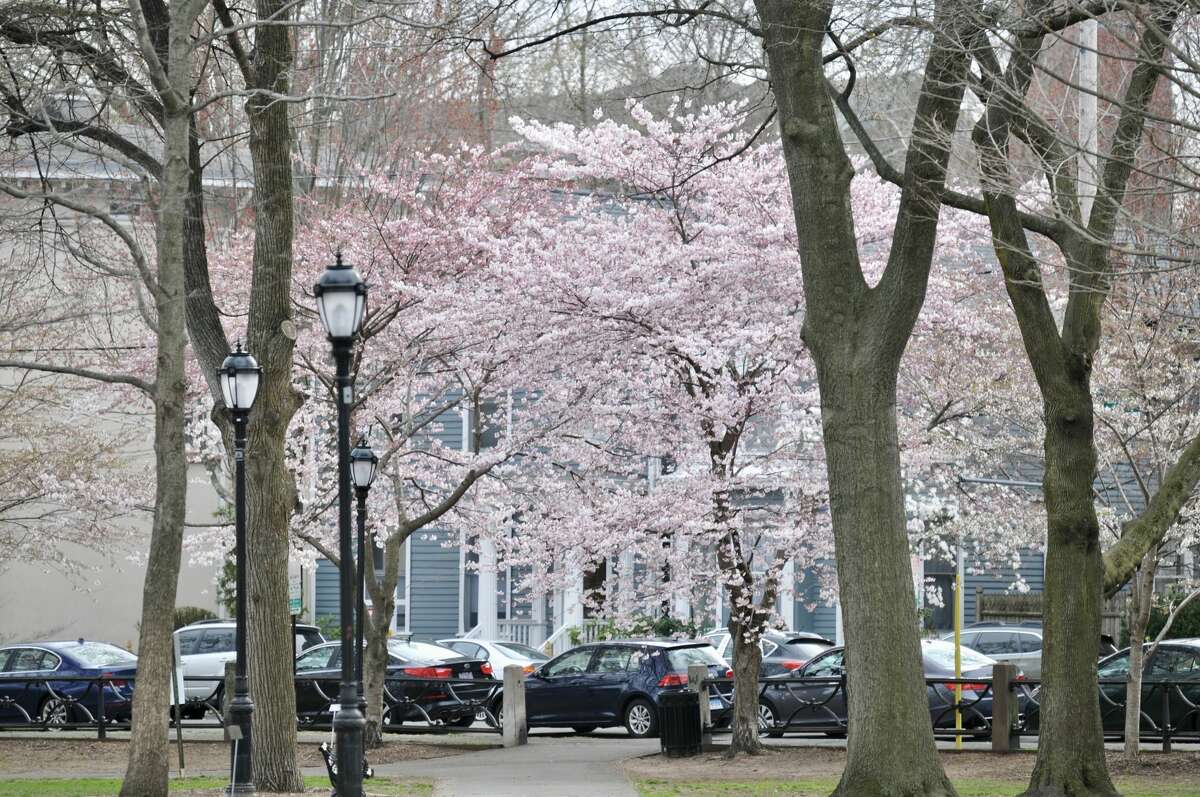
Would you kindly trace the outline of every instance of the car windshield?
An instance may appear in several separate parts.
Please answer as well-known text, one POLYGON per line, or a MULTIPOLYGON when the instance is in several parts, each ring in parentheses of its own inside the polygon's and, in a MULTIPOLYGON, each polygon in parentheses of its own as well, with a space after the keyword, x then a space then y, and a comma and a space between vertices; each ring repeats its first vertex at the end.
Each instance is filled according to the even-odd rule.
POLYGON ((496 643, 496 647, 506 653, 536 661, 547 661, 549 657, 542 653, 530 647, 521 644, 504 642, 506 643, 496 643))
MULTIPOLYGON (((953 643, 937 642, 929 642, 924 645, 923 655, 927 666, 932 665, 937 668, 943 670, 953 671, 955 662, 954 647, 953 643)), ((990 666, 996 663, 994 660, 967 647, 961 647, 961 665, 963 670, 970 670, 990 666)))
POLYGON ((704 665, 715 665, 723 668, 728 665, 717 653, 711 645, 696 645, 698 646, 671 649, 667 651, 667 658, 672 672, 682 672, 687 671, 688 667, 693 664, 704 665))
POLYGON ((389 652, 405 660, 431 661, 441 661, 463 657, 459 652, 436 644, 398 640, 389 642, 388 646, 389 652))
POLYGON ((136 665, 137 657, 129 651, 107 643, 99 642, 85 642, 71 646, 65 650, 89 667, 101 667, 125 665, 136 665))

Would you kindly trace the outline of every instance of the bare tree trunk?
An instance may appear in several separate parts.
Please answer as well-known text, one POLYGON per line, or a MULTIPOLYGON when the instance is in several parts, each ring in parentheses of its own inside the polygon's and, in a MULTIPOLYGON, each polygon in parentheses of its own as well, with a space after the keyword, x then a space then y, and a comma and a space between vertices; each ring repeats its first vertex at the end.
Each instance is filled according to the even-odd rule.
POLYGON ((1144 642, 1153 598, 1154 576, 1157 564, 1158 549, 1155 545, 1147 553, 1134 577, 1129 609, 1130 629, 1130 665, 1126 690, 1126 705, 1124 751, 1127 756, 1135 757, 1140 754, 1141 699, 1144 659, 1144 642))
POLYGON ((137 13, 144 54, 161 71, 156 82, 165 104, 165 163, 156 218, 157 273, 153 290, 158 325, 155 388, 155 447, 156 484, 155 507, 142 601, 142 610, 129 756, 121 791, 122 797, 166 797, 168 790, 168 747, 167 724, 170 706, 171 644, 186 504, 187 466, 185 447, 185 361, 186 331, 184 298, 183 233, 188 176, 190 29, 196 10, 194 2, 176 10, 170 21, 167 63, 159 63, 143 19, 137 13))
MULTIPOLYGON (((384 573, 378 580, 372 570, 368 568, 367 587, 373 601, 368 623, 364 627, 366 642, 364 665, 365 692, 367 703, 367 723, 364 740, 365 746, 369 749, 380 746, 383 742, 382 735, 384 696, 383 692, 387 663, 387 642, 392 618, 395 612, 395 594, 399 578, 399 560, 403 540, 394 535, 387 540, 384 549, 384 573)), ((369 550, 375 546, 373 533, 369 550)))
MULTIPOLYGON (((296 333, 291 309, 293 220, 293 194, 291 136, 286 104, 258 94, 246 101, 254 179, 255 235, 249 330, 250 349, 264 366, 262 385, 250 425, 247 458, 250 489, 248 549, 249 567, 249 670, 253 700, 254 782, 258 791, 302 791, 303 781, 297 760, 295 690, 292 674, 294 644, 289 627, 287 573, 289 521, 296 502, 294 480, 285 462, 285 440, 289 423, 302 402, 292 383, 292 363, 296 333)), ((287 26, 264 25, 257 28, 252 56, 254 86, 280 94, 288 94, 288 74, 293 56, 287 26)), ((258 20, 286 18, 287 0, 258 0, 258 20)))
POLYGON ((731 620, 729 627, 733 647, 734 691, 734 717, 730 746, 727 755, 731 757, 739 753, 757 755, 763 751, 759 730, 759 679, 762 657, 762 651, 759 641, 762 632, 757 629, 746 629, 741 623, 731 620))

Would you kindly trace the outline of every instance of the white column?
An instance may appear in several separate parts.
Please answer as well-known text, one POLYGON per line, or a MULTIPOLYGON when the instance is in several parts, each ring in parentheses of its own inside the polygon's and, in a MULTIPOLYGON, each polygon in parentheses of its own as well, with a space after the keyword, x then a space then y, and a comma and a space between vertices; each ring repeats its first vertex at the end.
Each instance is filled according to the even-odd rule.
POLYGON ((545 641, 548 635, 546 631, 547 607, 547 597, 543 595, 532 595, 531 619, 535 622, 535 626, 531 629, 530 640, 530 646, 537 648, 545 641))
POLYGON ((481 539, 480 544, 478 575, 478 620, 481 638, 489 640, 498 638, 497 597, 497 557, 495 543, 490 539, 481 539))
POLYGON ((562 625, 582 627, 584 619, 583 602, 583 579, 582 572, 577 568, 572 568, 570 572, 570 579, 567 586, 562 590, 562 625))
POLYGON ((839 599, 835 604, 835 641, 837 645, 844 645, 845 643, 843 624, 842 607, 839 599))
POLYGON ((781 572, 777 603, 777 612, 781 617, 787 629, 791 630, 795 623, 795 567, 794 560, 789 559, 784 565, 781 572))

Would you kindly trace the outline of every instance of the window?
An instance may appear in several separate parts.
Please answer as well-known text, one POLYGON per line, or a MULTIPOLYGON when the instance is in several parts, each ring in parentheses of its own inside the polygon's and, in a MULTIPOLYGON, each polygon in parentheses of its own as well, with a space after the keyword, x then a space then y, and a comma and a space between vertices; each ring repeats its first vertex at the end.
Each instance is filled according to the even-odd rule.
POLYGON ((723 668, 727 665, 710 645, 678 648, 667 651, 667 658, 671 672, 687 672, 690 665, 718 666, 723 668))
POLYGON ((487 660, 489 657, 487 651, 477 644, 463 641, 450 642, 449 647, 467 657, 487 660))
POLYGON ((633 649, 625 647, 603 647, 599 652, 590 671, 598 673, 621 673, 626 672, 633 649))
POLYGON ((206 629, 195 652, 199 654, 234 652, 235 648, 235 629, 206 629))
POLYGON ((107 643, 97 642, 86 642, 71 649, 70 653, 86 665, 91 667, 126 666, 135 666, 138 658, 128 651, 107 643))
POLYGON ((768 640, 760 640, 760 647, 764 658, 773 655, 778 648, 778 645, 768 640))
POLYGON ((26 672, 37 671, 41 669, 43 650, 32 648, 18 648, 8 663, 7 672, 26 672))
POLYGON ((1101 666, 1098 672, 1099 679, 1119 679, 1124 680, 1129 672, 1130 666, 1128 653, 1123 653, 1101 666))
POLYGON ((319 630, 311 628, 298 628, 296 636, 297 638, 297 653, 322 643, 325 641, 319 630))
POLYGON ((979 638, 973 648, 978 652, 987 656, 1010 655, 1019 652, 1019 645, 1016 634, 1009 632, 984 632, 979 634, 979 638))
POLYGON ((388 649, 390 653, 403 659, 407 662, 419 662, 442 661, 458 658, 462 655, 459 651, 432 643, 405 641, 396 639, 388 641, 388 649))
POLYGON ((312 650, 304 654, 297 660, 296 667, 296 672, 301 672, 312 671, 331 668, 331 661, 337 649, 337 645, 329 645, 329 646, 312 650))
POLYGON ((194 630, 181 632, 176 635, 179 641, 180 655, 191 655, 197 653, 198 644, 203 632, 202 630, 194 630))
POLYGON ((635 649, 629 659, 627 670, 631 672, 636 672, 640 670, 650 657, 649 653, 643 649, 635 649))
POLYGON ((499 642, 494 645, 505 653, 519 657, 523 657, 535 661, 544 661, 548 660, 548 656, 543 653, 528 646, 517 643, 507 642, 499 642))
POLYGON ((579 674, 585 671, 593 653, 593 648, 578 648, 565 654, 561 657, 547 665, 544 671, 545 676, 552 677, 579 674))
POLYGON ((13 651, 9 648, 4 650, 0 650, 0 672, 4 671, 7 663, 13 651))
POLYGON ((1035 634, 1023 633, 1019 635, 1020 649, 1022 653, 1039 652, 1042 648, 1042 638, 1035 634))
MULTIPOLYGON (((975 633, 967 634, 965 633, 960 635, 961 646, 975 649, 979 634, 975 633)), ((946 641, 953 642, 953 634, 942 637, 942 641, 946 641)))
POLYGON ((844 651, 839 650, 824 656, 814 662, 812 666, 804 672, 804 676, 825 678, 840 677, 844 671, 844 651))
POLYGON ((1148 677, 1158 680, 1182 680, 1200 677, 1196 660, 1196 655, 1190 651, 1176 648, 1160 648, 1156 653, 1149 669, 1148 677))
POLYGON ((43 653, 37 669, 45 671, 50 671, 57 670, 61 663, 61 659, 58 655, 47 651, 43 653))

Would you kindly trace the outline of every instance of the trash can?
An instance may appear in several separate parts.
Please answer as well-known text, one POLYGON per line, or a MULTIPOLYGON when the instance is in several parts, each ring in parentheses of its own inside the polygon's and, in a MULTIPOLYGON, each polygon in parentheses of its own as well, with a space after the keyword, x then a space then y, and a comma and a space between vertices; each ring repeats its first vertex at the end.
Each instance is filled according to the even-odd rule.
POLYGON ((659 726, 662 752, 669 757, 688 757, 698 755, 701 751, 701 724, 699 706, 699 692, 686 690, 675 692, 662 692, 659 697, 659 726))

